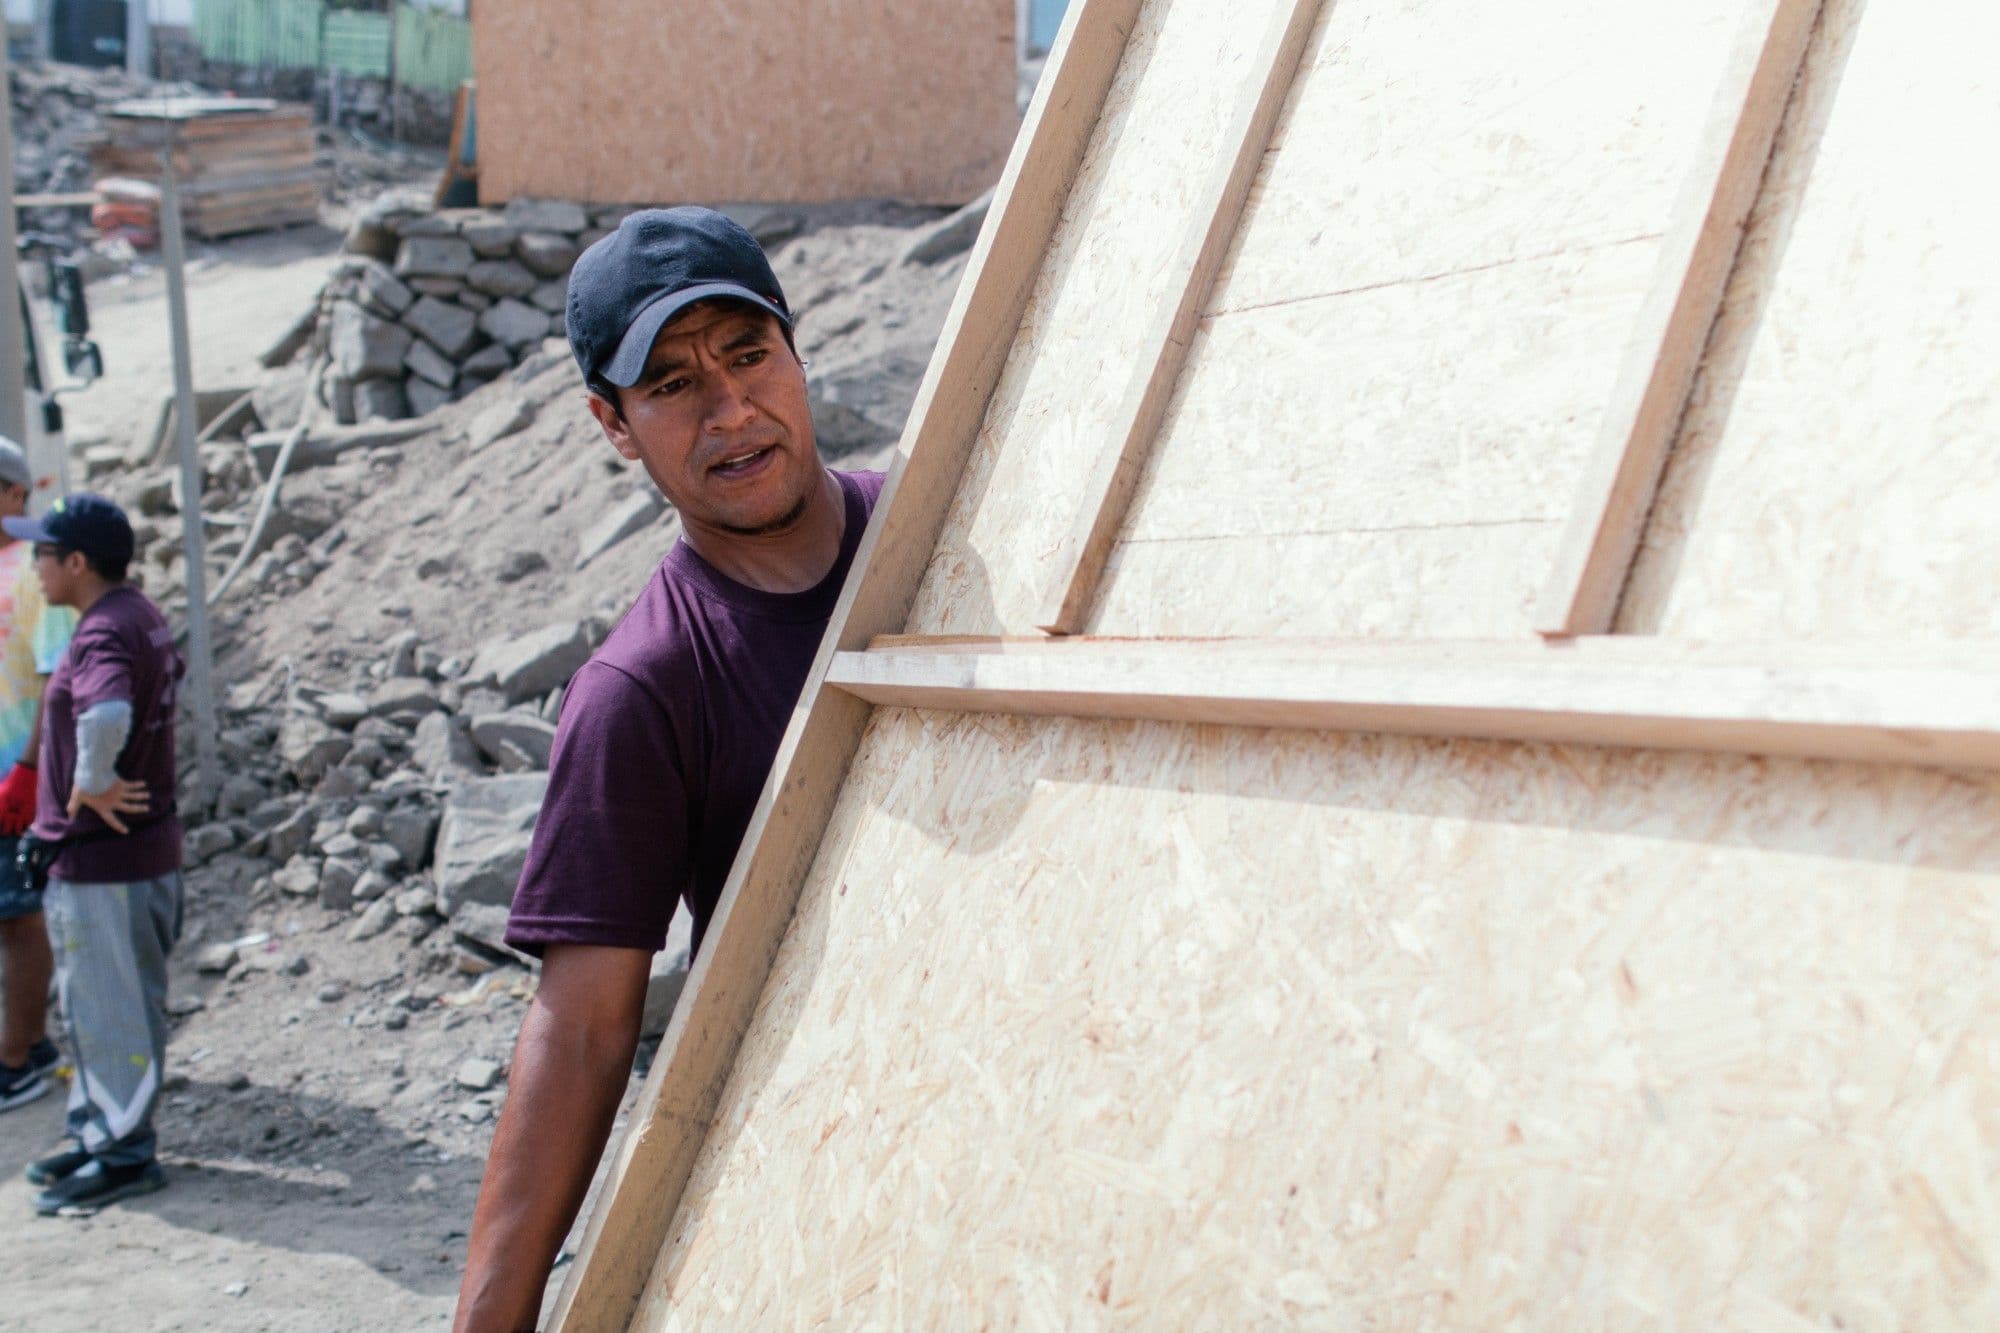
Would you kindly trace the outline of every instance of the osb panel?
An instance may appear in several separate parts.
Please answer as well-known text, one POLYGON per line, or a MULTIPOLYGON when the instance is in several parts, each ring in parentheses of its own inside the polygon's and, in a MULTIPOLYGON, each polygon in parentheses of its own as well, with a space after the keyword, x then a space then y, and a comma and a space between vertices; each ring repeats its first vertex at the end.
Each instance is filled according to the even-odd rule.
POLYGON ((911 629, 954 633, 1027 632, 1053 575, 1048 556, 1074 523, 1086 480, 1102 454, 1116 445, 1117 417, 1153 322, 1178 299, 1187 275, 1169 270, 1189 231, 1208 222, 1195 214, 1222 135, 1244 96, 1251 57, 1280 0, 1229 6, 1152 1, 1141 12, 1030 302, 909 621, 911 629))
POLYGON ((1208 1327, 1975 1328, 2000 1322, 2000 815, 2000 781, 1929 772, 1653 753, 886 712, 865 739, 649 1291, 642 1327, 1208 1327))
POLYGON ((1120 635, 1510 635, 1521 634, 1570 501, 1569 487, 1555 481, 1588 450, 1637 308, 1653 278, 1658 244, 1641 240, 1229 316, 1209 323, 1196 345, 1140 495, 1111 560, 1092 631, 1120 635))
POLYGON ((2000 40, 2000 9, 1990 4, 1828 2, 1662 489, 1619 621, 1624 631, 1707 637, 1961 637, 1999 633, 2000 507, 2000 246, 1994 245, 1992 172, 1967 167, 1967 146, 2000 143, 2000 107, 1990 57, 2000 40))
POLYGON ((1111 564, 1091 630, 1104 634, 1521 635, 1642 304, 1655 280, 1661 242, 1736 32, 1741 6, 1725 0, 1637 11, 1580 0, 1531 6, 1369 0, 1335 5, 1284 122, 1111 564))
POLYGON ((938 203, 964 203, 996 181, 1017 128, 1012 0, 682 0, 669 8, 644 0, 474 6, 474 55, 480 87, 480 188, 487 203, 527 194, 609 202, 816 200, 885 196, 938 203))

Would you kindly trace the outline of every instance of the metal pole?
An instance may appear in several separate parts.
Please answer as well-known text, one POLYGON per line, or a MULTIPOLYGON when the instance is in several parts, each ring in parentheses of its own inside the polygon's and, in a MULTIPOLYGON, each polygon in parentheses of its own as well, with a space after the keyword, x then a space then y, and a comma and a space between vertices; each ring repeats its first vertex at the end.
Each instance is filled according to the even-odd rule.
POLYGON ((161 157, 161 233, 169 307, 181 497, 190 683, 194 696, 199 803, 204 809, 213 801, 218 781, 216 709, 212 688, 212 659, 206 591, 204 537, 202 527, 202 474, 196 443, 197 406, 193 386, 184 271, 184 240, 179 191, 172 160, 179 136, 170 120, 161 157))
POLYGON ((0 41, 0 433, 27 445, 24 347, 27 330, 22 327, 16 237, 9 56, 4 39, 0 41))
POLYGON ((152 23, 149 0, 127 0, 126 67, 129 74, 140 77, 150 77, 152 72, 152 23))

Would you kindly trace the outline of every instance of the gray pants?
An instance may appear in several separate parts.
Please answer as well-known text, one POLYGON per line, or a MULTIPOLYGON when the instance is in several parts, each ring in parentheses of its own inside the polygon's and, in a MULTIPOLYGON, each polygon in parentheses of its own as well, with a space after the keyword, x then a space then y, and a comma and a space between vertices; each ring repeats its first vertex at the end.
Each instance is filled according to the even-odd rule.
POLYGON ((166 1011, 167 958, 182 929, 182 882, 179 873, 131 883, 75 883, 51 877, 43 905, 58 967, 58 995, 75 1055, 76 1073, 69 1095, 67 1131, 86 1149, 109 1167, 152 1161, 157 1141, 151 1118, 159 1096, 168 1031, 166 1011))

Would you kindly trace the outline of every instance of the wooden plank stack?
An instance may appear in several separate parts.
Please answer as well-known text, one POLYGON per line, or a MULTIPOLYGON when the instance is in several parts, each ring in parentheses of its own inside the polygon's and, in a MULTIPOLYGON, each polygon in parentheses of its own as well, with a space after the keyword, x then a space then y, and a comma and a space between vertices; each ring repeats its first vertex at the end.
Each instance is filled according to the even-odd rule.
POLYGON ((135 100, 113 106, 105 117, 106 137, 92 149, 92 166, 97 177, 118 176, 158 181, 161 169, 161 148, 171 145, 173 167, 183 192, 184 215, 189 232, 206 239, 315 220, 319 194, 310 107, 261 99, 181 98, 135 100))

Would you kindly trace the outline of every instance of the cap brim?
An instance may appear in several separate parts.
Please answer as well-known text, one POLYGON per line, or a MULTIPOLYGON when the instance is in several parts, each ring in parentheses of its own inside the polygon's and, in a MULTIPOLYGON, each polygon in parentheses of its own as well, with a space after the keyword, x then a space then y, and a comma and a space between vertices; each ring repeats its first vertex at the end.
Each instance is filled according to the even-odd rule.
POLYGON ((791 322, 789 316, 769 300, 736 283, 707 283, 684 288, 663 296, 641 310, 628 327, 614 355, 600 373, 608 382, 617 387, 630 387, 638 382, 660 330, 676 315, 689 306, 701 301, 723 298, 745 301, 767 311, 789 329, 791 322))
POLYGON ((10 536, 19 540, 48 544, 59 544, 58 539, 50 533, 39 518, 22 516, 0 519, 0 527, 10 536))

